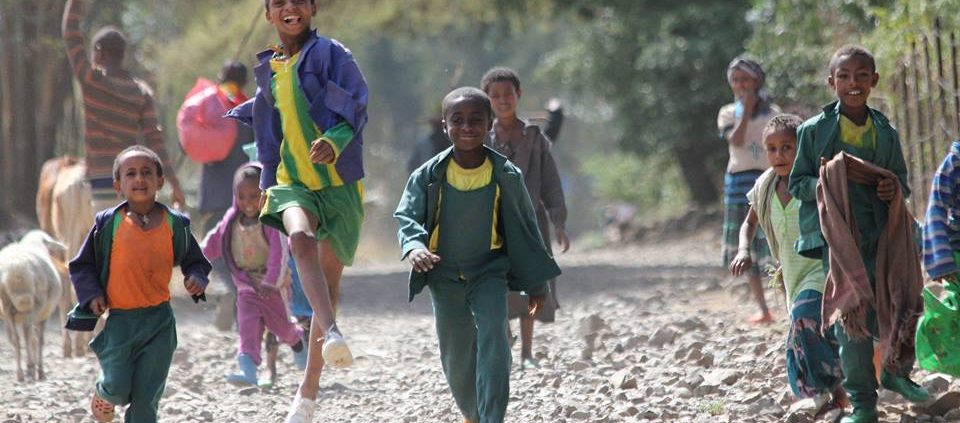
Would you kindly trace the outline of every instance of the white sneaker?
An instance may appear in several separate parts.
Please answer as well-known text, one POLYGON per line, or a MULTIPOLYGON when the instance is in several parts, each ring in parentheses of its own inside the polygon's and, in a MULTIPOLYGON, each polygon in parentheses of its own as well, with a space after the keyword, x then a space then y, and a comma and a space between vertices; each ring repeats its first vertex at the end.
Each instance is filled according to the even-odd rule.
POLYGON ((312 423, 316 408, 316 401, 304 398, 297 393, 291 405, 285 421, 287 423, 312 423))
POLYGON ((332 329, 327 331, 322 348, 322 356, 325 362, 337 368, 342 368, 349 367, 353 362, 353 356, 347 344, 337 329, 332 329))

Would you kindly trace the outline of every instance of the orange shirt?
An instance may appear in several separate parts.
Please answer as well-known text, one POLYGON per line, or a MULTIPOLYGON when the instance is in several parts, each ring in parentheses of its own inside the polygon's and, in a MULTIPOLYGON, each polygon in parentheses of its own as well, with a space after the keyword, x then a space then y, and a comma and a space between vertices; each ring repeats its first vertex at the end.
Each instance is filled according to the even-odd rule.
POLYGON ((124 215, 114 237, 110 258, 109 277, 107 288, 107 299, 108 307, 118 309, 133 309, 154 306, 170 300, 169 284, 172 276, 174 256, 172 237, 172 230, 164 214, 159 226, 145 231, 130 217, 124 215))

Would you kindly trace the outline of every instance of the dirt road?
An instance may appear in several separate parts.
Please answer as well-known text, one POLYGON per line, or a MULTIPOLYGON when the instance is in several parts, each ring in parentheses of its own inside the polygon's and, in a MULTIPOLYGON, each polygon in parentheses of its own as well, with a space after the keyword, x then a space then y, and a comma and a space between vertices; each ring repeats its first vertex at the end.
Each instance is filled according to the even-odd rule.
MULTIPOLYGON (((782 345, 786 325, 781 310, 778 323, 759 328, 742 323, 754 308, 744 297, 720 286, 723 278, 715 265, 718 242, 710 232, 680 240, 570 254, 559 258, 564 271, 558 290, 562 306, 555 324, 537 326, 534 349, 544 367, 538 371, 513 372, 508 422, 615 422, 638 421, 696 422, 742 422, 811 421, 801 415, 789 416, 788 409, 793 399, 786 386, 782 345)), ((358 359, 348 370, 328 370, 322 380, 318 422, 457 422, 462 421, 446 388, 440 368, 428 294, 406 303, 406 273, 399 264, 349 269, 343 283, 341 324, 358 359)), ((212 327, 213 305, 197 306, 179 299, 175 303, 180 341, 161 408, 161 422, 281 422, 298 378, 287 348, 281 349, 279 384, 270 390, 242 389, 224 383, 224 377, 234 366, 235 333, 218 332, 212 327)), ((94 358, 61 359, 55 323, 48 324, 45 357, 49 377, 47 381, 16 383, 12 349, 6 342, 0 348, 0 422, 91 422, 86 406, 98 370, 94 358)), ((917 412, 885 392, 884 421, 914 421, 917 412)), ((953 380, 930 377, 928 383, 944 389, 953 380)), ((777 311, 783 308, 773 290, 767 296, 777 311)), ((927 416, 920 416, 921 421, 944 421, 927 416)))

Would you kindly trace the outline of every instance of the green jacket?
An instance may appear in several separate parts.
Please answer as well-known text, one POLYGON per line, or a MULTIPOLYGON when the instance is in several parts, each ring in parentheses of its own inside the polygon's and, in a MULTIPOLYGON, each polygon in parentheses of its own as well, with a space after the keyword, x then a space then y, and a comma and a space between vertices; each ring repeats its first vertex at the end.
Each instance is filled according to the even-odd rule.
MULTIPOLYGON (((802 201, 800 209, 800 236, 795 246, 796 251, 802 255, 812 258, 821 258, 825 243, 821 232, 816 197, 816 188, 819 176, 820 158, 831 159, 842 150, 839 131, 840 111, 840 104, 839 100, 824 107, 823 112, 803 123, 797 130, 798 145, 796 158, 791 173, 788 187, 792 196, 802 201)), ((889 170, 898 176, 905 199, 910 193, 907 177, 907 169, 898 135, 885 116, 878 111, 868 107, 869 116, 877 131, 877 143, 873 164, 889 170)), ((886 203, 874 196, 874 210, 878 212, 877 220, 885 223, 888 207, 886 203)))
MULTIPOLYGON (((521 171, 503 156, 488 147, 483 146, 493 166, 493 182, 500 186, 500 222, 504 243, 503 248, 509 259, 510 267, 508 274, 509 288, 514 291, 523 291, 534 296, 550 292, 546 281, 560 275, 560 269, 546 249, 539 231, 533 207, 525 186, 521 171)), ((447 166, 452 157, 452 147, 431 158, 411 174, 394 215, 399 224, 398 237, 403 259, 414 249, 427 247, 428 241, 435 228, 440 190, 445 180, 447 166)), ((426 286, 426 273, 419 273, 411 270, 409 282, 409 301, 426 286)))

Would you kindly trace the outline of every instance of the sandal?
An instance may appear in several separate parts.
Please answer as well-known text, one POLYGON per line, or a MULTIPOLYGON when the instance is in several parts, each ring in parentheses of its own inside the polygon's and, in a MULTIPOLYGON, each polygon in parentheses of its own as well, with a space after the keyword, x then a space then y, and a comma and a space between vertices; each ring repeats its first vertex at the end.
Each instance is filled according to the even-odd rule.
POLYGON ((96 421, 102 423, 113 422, 115 415, 115 406, 94 393, 91 399, 90 410, 96 421))

